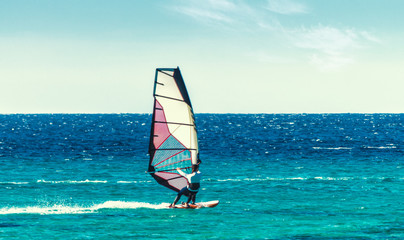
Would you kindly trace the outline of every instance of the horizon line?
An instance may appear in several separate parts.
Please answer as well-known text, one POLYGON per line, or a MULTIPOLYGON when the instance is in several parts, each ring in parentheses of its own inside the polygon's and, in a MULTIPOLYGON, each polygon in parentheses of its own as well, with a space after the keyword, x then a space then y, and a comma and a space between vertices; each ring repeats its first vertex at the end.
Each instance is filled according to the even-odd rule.
MULTIPOLYGON (((404 112, 271 112, 273 113, 267 112, 199 112, 194 115, 203 114, 246 114, 244 115, 252 114, 250 115, 257 114, 280 114, 278 115, 287 114, 295 114, 299 115, 306 114, 404 114, 404 112)), ((11 112, 7 113, 0 113, 0 115, 28 115, 32 114, 55 115, 59 114, 68 115, 105 115, 112 114, 110 115, 139 114, 153 114, 150 112, 143 113, 141 112, 92 112, 94 113, 88 112, 34 112, 11 112)))

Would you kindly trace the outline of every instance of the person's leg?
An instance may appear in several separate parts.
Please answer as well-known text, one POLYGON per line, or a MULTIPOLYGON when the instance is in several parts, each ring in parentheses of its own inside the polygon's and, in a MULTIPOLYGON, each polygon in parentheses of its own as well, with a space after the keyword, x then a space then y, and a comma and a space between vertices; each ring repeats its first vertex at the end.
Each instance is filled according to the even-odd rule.
POLYGON ((191 192, 193 193, 192 196, 191 200, 194 205, 195 203, 196 195, 198 192, 199 187, 200 189, 200 183, 190 183, 190 189, 194 191, 191 192))
POLYGON ((191 192, 189 195, 188 199, 186 203, 187 207, 189 204, 189 203, 193 198, 195 193, 191 192))
POLYGON ((184 188, 179 191, 181 192, 178 192, 178 193, 173 203, 174 204, 169 205, 171 206, 175 206, 176 204, 184 193, 187 191, 187 187, 184 187, 184 188))
POLYGON ((191 192, 191 193, 188 199, 187 204, 192 201, 192 204, 195 204, 195 201, 197 192, 191 192))

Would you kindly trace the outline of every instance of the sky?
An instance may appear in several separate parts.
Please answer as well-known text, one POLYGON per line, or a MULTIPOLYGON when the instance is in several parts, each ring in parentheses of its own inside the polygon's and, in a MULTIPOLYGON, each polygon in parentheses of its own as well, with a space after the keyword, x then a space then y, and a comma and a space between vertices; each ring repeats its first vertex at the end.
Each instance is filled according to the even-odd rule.
POLYGON ((188 89, 195 113, 404 113, 404 13, 404 1, 400 0, 253 0, 81 0, 0 0, 0 114, 19 113, 151 113, 153 104, 152 92, 156 68, 179 66, 188 89))

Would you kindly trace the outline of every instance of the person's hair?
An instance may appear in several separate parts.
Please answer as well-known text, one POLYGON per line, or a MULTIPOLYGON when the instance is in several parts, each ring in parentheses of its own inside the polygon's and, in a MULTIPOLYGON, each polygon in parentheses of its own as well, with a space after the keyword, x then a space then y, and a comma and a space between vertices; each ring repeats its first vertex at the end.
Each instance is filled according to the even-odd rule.
POLYGON ((199 168, 199 165, 192 165, 192 172, 197 172, 199 168))

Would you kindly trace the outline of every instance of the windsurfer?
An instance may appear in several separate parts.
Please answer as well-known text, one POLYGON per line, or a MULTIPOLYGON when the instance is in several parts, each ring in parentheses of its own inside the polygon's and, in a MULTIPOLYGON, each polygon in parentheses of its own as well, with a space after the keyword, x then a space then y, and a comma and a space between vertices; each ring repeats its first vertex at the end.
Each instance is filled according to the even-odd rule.
POLYGON ((192 201, 193 204, 195 204, 195 199, 200 187, 200 182, 202 174, 199 170, 199 161, 198 164, 192 165, 192 172, 191 174, 187 174, 180 170, 180 168, 177 168, 178 173, 188 180, 188 185, 180 190, 177 195, 173 203, 169 207, 171 208, 175 208, 176 203, 178 202, 182 195, 184 195, 188 196, 188 199, 185 206, 190 207, 189 204, 192 201))

